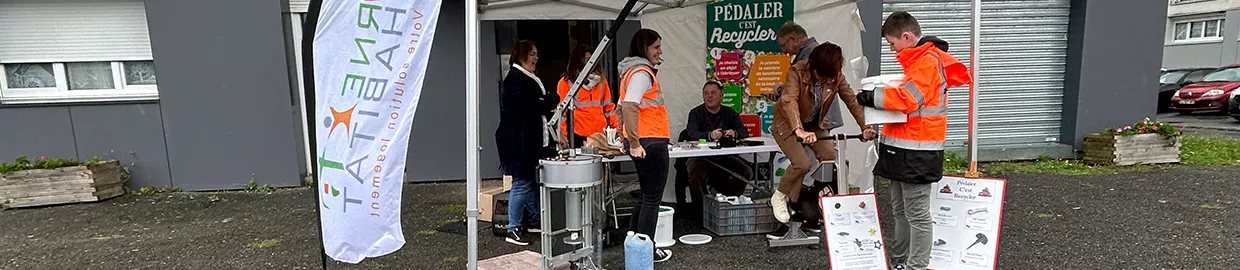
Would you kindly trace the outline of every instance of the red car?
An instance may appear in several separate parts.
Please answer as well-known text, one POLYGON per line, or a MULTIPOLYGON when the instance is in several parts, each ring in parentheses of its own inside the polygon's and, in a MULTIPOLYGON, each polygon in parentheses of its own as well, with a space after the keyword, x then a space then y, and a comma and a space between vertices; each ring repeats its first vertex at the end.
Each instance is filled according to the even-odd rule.
POLYGON ((1171 109, 1182 114, 1189 114, 1200 111, 1206 111, 1227 113, 1228 99, 1235 90, 1240 87, 1240 63, 1223 67, 1205 76, 1202 81, 1184 87, 1174 93, 1171 100, 1171 109))

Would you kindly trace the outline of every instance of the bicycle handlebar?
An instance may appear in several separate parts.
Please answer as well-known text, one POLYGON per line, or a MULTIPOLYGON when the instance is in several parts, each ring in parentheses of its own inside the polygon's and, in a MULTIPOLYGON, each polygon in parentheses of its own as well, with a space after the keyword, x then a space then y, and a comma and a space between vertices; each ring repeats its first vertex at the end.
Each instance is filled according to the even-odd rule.
MULTIPOLYGON (((853 139, 858 139, 858 140, 863 138, 862 134, 849 135, 845 134, 830 134, 823 136, 817 136, 817 140, 832 140, 841 141, 853 139)), ((797 142, 804 142, 804 139, 800 137, 796 137, 797 142)))

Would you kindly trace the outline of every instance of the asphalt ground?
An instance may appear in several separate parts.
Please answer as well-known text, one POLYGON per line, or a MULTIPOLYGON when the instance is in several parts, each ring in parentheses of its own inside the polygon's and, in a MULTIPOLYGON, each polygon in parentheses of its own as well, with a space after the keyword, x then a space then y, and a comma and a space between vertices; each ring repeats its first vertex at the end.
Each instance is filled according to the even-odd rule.
MULTIPOLYGON (((1009 174, 1000 244, 999 269, 1236 269, 1236 254, 1240 253, 1240 205, 1235 204, 1240 197, 1240 168, 1206 168, 1180 167, 1172 170, 1084 176, 1009 174)), ((305 188, 278 191, 270 194, 240 193, 182 193, 147 196, 127 196, 97 203, 0 211, 0 269, 318 269, 320 260, 312 190, 305 188)), ((434 231, 440 225, 461 219, 466 189, 459 183, 407 184, 404 190, 402 221, 407 244, 398 252, 354 265, 331 262, 328 269, 462 269, 466 262, 466 236, 434 231)), ((716 237, 712 243, 699 246, 673 245, 673 260, 655 266, 660 269, 827 269, 826 250, 795 247, 768 251, 762 235, 716 237)), ((513 246, 483 230, 478 243, 480 259, 536 248, 513 246)), ((622 246, 605 249, 605 268, 623 269, 622 246)), ((677 219, 676 236, 702 231, 695 220, 677 219)), ((879 193, 880 210, 887 210, 885 194, 879 193)))

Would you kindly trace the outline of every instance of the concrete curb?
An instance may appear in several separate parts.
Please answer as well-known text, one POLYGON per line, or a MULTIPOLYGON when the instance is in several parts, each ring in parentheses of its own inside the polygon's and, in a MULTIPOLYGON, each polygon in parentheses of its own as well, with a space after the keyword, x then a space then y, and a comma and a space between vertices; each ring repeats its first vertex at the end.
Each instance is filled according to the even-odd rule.
POLYGON ((1240 127, 1219 127, 1207 126, 1189 125, 1181 124, 1187 128, 1206 129, 1215 130, 1240 132, 1240 127))

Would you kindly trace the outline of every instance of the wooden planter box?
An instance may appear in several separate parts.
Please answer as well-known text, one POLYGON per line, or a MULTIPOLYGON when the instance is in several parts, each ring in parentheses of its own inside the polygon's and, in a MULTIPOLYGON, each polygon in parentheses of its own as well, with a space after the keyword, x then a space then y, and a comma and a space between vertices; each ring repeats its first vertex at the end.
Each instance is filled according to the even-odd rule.
POLYGON ((1097 134, 1092 134, 1085 137, 1084 143, 1085 153, 1084 159, 1087 163, 1105 165, 1122 165, 1176 163, 1180 162, 1180 137, 1167 138, 1157 134, 1142 134, 1130 136, 1113 136, 1097 134))
POLYGON ((17 208, 71 203, 100 201, 125 194, 124 184, 125 180, 118 161, 110 161, 97 165, 89 166, 85 165, 52 169, 41 169, 12 172, 0 175, 0 208, 17 208))

